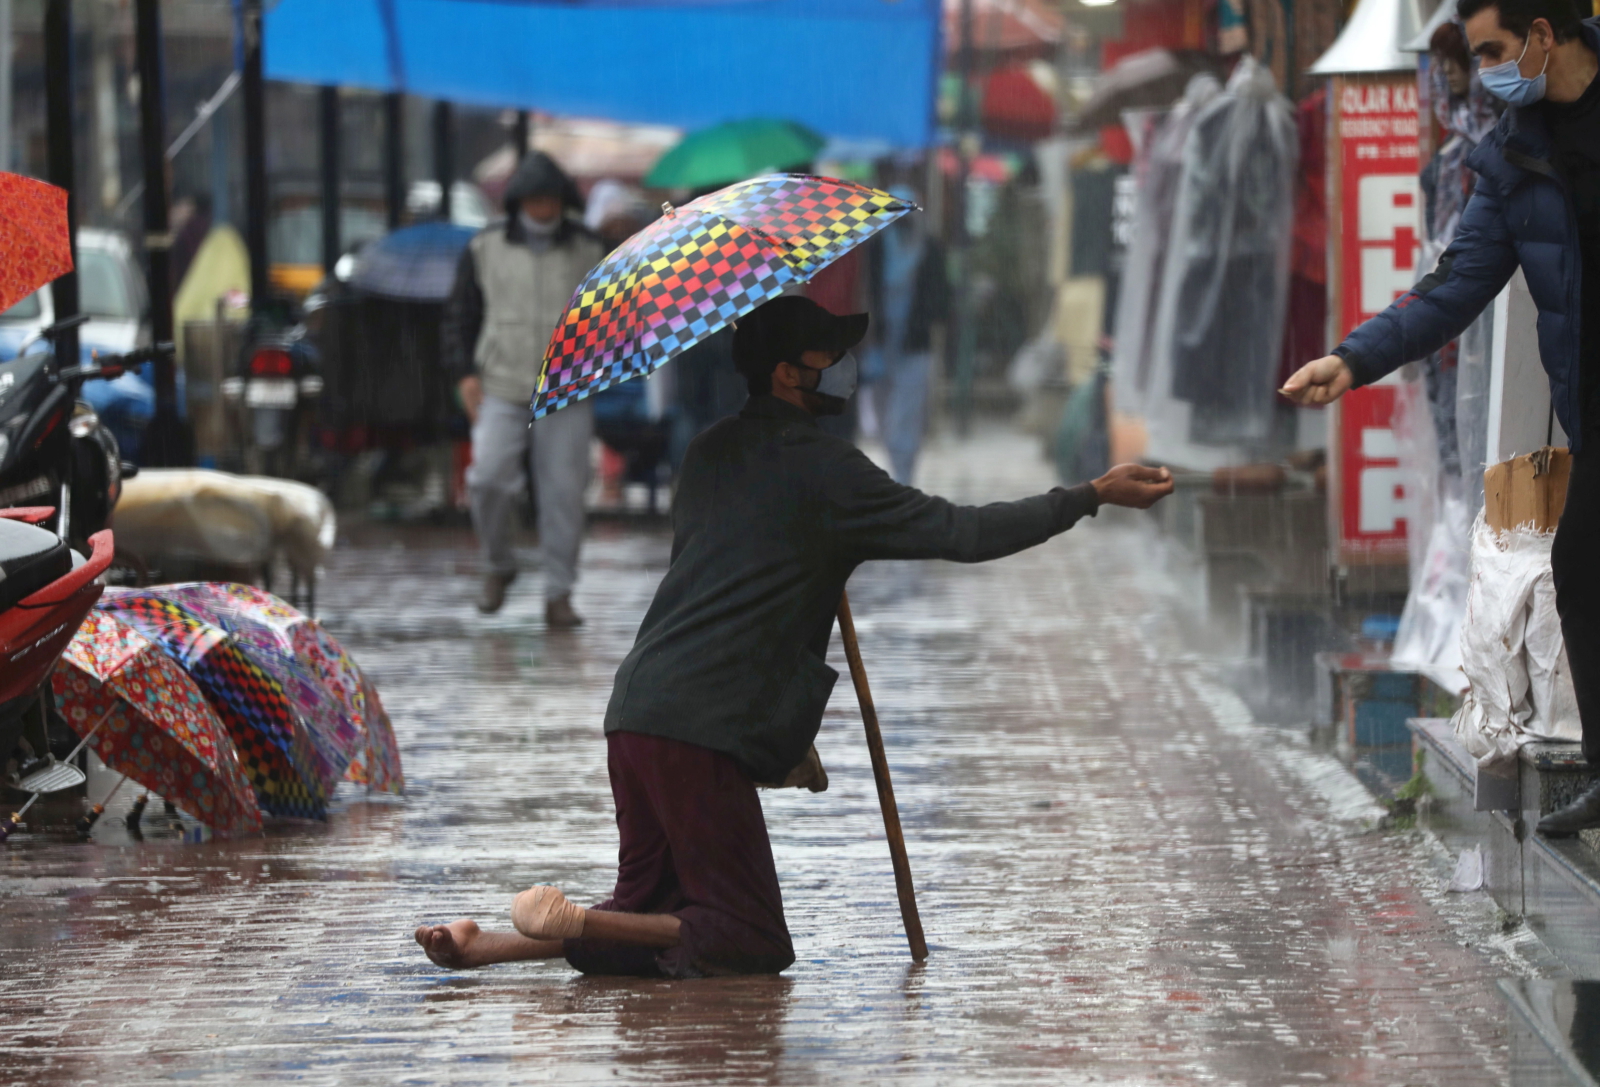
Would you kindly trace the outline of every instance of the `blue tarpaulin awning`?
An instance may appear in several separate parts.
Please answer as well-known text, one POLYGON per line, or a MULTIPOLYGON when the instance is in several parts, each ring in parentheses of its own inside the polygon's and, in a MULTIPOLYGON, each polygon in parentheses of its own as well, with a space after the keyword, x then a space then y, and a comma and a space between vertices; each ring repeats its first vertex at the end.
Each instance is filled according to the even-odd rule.
POLYGON ((902 148, 931 143, 940 48, 940 0, 280 0, 265 14, 264 61, 269 79, 410 93, 459 103, 694 128, 757 115, 798 121, 834 138, 883 140, 902 148))

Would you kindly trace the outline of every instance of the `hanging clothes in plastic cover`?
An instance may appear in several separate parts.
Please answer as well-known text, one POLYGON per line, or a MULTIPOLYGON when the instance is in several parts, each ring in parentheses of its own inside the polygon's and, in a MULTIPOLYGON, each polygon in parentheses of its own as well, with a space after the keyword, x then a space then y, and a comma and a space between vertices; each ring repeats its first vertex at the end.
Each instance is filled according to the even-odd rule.
POLYGON ((1207 72, 1191 77, 1181 101, 1158 123, 1153 137, 1135 162, 1137 193, 1132 239, 1127 250, 1116 317, 1113 365, 1113 401, 1118 411, 1140 413, 1146 410, 1152 350, 1152 335, 1179 183, 1182 176, 1188 134, 1203 108, 1223 92, 1220 82, 1207 72))
POLYGON ((1224 91, 1201 111, 1187 137, 1155 329, 1151 404, 1166 390, 1178 410, 1149 415, 1152 454, 1181 463, 1198 459, 1174 443, 1224 447, 1254 457, 1273 434, 1275 379, 1281 351, 1298 143, 1292 107, 1276 89, 1270 71, 1246 56, 1239 62, 1224 91))
MULTIPOLYGON (((1425 198, 1425 239, 1419 264, 1419 277, 1431 271, 1456 235, 1462 212, 1476 185, 1476 175, 1467 167, 1467 158, 1498 121, 1499 111, 1496 100, 1484 90, 1475 67, 1469 58, 1464 30, 1453 21, 1442 24, 1433 37, 1436 43, 1446 35, 1455 35, 1453 52, 1465 62, 1467 86, 1464 93, 1454 94, 1439 47, 1429 58, 1425 85, 1436 120, 1447 137, 1419 177, 1425 198)), ((1457 416, 1460 351, 1466 335, 1427 358, 1423 364, 1428 400, 1434 424, 1440 471, 1460 477, 1464 471, 1459 441, 1460 421, 1457 416)))
MULTIPOLYGON (((1487 417, 1493 313, 1490 306, 1454 341, 1402 373, 1406 380, 1398 392, 1395 422, 1401 465, 1411 483, 1409 527, 1411 583, 1392 654, 1395 663, 1425 673, 1443 688, 1457 691, 1463 687, 1461 626, 1467 606, 1470 526, 1483 505, 1482 475, 1487 457, 1487 417)), ((1420 174, 1425 200, 1425 238, 1418 266, 1418 278, 1432 271, 1457 232, 1463 209, 1475 186, 1476 176, 1466 165, 1467 157, 1498 120, 1496 101, 1485 92, 1473 66, 1465 94, 1453 94, 1437 44, 1423 79, 1431 107, 1447 138, 1420 174)), ((1450 21, 1435 31, 1435 42, 1448 33, 1462 35, 1454 53, 1466 59, 1466 41, 1459 25, 1450 21)))

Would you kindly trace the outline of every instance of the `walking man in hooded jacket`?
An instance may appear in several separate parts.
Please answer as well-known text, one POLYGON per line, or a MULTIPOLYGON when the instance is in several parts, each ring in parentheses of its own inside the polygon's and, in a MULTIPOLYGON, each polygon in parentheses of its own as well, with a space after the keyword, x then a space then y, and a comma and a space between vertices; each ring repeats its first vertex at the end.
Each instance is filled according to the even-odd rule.
POLYGON ((484 575, 477 606, 486 614, 498 611, 517 572, 512 542, 516 504, 530 476, 534 484, 547 625, 567 629, 583 623, 570 602, 585 522, 583 501, 590 475, 589 449, 593 428, 592 406, 587 400, 531 423, 530 407, 547 345, 581 279, 603 258, 603 246, 581 223, 582 202, 572 181, 552 158, 535 150, 524 157, 506 186, 506 221, 489 225, 473 239, 461 257, 452 294, 446 304, 441 338, 444 366, 457 377, 460 399, 471 423, 472 459, 467 478, 472 517, 483 557, 484 575))
MULTIPOLYGON (((1600 771, 1600 456, 1600 79, 1600 19, 1583 20, 1571 0, 1459 0, 1457 7, 1484 86, 1510 107, 1467 159, 1478 180, 1453 239, 1434 270, 1383 312, 1356 328, 1330 356, 1310 362, 1291 377, 1282 391, 1300 404, 1328 404, 1353 387, 1371 384, 1408 361, 1425 357, 1458 336, 1484 310, 1521 265, 1538 310, 1539 349, 1556 415, 1568 436, 1573 459, 1566 504, 1553 545, 1552 566, 1559 612, 1583 729, 1583 750, 1591 766, 1600 771)), ((1537 829, 1545 835, 1568 835, 1600 825, 1599 782, 1569 805, 1542 818, 1537 829)))

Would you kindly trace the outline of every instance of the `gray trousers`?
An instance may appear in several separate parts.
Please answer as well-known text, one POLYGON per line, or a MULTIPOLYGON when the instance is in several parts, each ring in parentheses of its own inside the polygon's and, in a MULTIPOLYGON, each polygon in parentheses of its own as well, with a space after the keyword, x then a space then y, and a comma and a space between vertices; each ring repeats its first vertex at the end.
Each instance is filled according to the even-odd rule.
POLYGON ((592 405, 586 400, 536 420, 529 431, 529 407, 487 395, 472 430, 472 462, 466 473, 472 516, 486 571, 505 574, 517 570, 513 544, 515 510, 529 472, 534 480, 541 562, 546 600, 568 595, 576 581, 579 554, 585 523, 584 496, 590 480, 590 444, 593 431, 592 405))

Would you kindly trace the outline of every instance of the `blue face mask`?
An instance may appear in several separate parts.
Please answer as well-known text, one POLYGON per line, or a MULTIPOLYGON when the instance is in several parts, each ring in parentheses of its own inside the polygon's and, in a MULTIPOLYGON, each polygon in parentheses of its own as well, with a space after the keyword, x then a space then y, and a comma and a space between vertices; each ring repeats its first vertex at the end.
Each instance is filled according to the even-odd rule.
POLYGON ((817 385, 813 391, 819 394, 846 401, 857 389, 859 374, 859 367, 856 358, 852 352, 846 352, 842 358, 831 366, 822 371, 817 385))
POLYGON ((1548 51, 1541 72, 1535 77, 1529 78, 1521 75, 1519 66, 1531 41, 1531 35, 1516 61, 1509 61, 1489 67, 1480 67, 1479 76, 1484 88, 1508 104, 1514 106, 1527 106, 1537 102, 1545 96, 1546 90, 1545 70, 1548 65, 1548 51))

